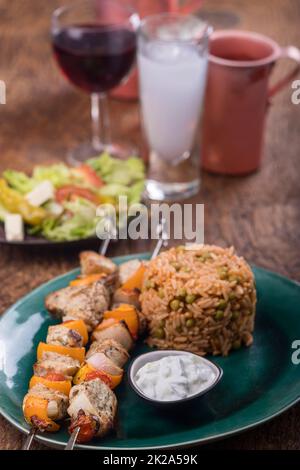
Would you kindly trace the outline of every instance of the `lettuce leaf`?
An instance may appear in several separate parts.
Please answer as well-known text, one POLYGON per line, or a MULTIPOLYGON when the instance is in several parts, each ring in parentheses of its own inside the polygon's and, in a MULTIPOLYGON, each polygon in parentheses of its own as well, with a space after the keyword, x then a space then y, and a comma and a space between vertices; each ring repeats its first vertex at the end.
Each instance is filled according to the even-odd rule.
POLYGON ((9 185, 9 186, 17 191, 23 195, 29 192, 35 187, 37 183, 35 182, 33 178, 28 177, 25 173, 17 171, 10 169, 8 169, 3 172, 3 177, 9 185))
POLYGON ((136 157, 131 157, 126 160, 122 160, 112 157, 107 153, 102 153, 99 157, 95 157, 87 161, 87 164, 90 165, 103 180, 106 184, 117 184, 127 186, 139 180, 144 180, 145 176, 145 169, 143 161, 136 157))
POLYGON ((42 181, 47 180, 51 181, 53 185, 57 188, 68 184, 72 184, 73 179, 71 169, 62 163, 60 164, 55 164, 48 166, 36 166, 33 171, 33 178, 37 184, 42 181))
POLYGON ((10 213, 4 208, 4 207, 0 202, 0 221, 4 222, 4 220, 6 215, 10 213))
POLYGON ((44 222, 42 229, 42 234, 48 239, 54 241, 70 241, 90 237, 95 235, 96 224, 99 219, 96 216, 96 206, 91 202, 81 198, 77 198, 75 201, 65 202, 64 207, 73 214, 70 216, 63 216, 57 219, 51 218, 44 222))

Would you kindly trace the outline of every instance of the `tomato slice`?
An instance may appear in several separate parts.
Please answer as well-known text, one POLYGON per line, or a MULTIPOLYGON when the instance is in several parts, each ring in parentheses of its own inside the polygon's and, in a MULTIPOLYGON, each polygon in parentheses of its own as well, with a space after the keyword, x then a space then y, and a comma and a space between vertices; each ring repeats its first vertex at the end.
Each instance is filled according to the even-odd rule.
POLYGON ((112 379, 111 379, 109 375, 108 376, 105 372, 98 370, 93 370, 95 371, 88 372, 85 378, 85 381, 89 381, 98 378, 111 388, 113 387, 112 379))
POLYGON ((104 184, 102 180, 95 171, 90 166, 86 164, 83 164, 78 167, 75 171, 81 175, 87 182, 96 187, 99 188, 104 184))
POLYGON ((46 379, 50 381, 65 381, 66 379, 64 375, 59 373, 50 372, 46 374, 45 379, 46 379))
POLYGON ((55 198, 58 203, 61 203, 66 200, 73 200, 75 196, 76 197, 81 197, 86 199, 96 204, 100 204, 100 198, 94 192, 89 189, 85 188, 81 188, 74 185, 66 185, 56 190, 55 198))

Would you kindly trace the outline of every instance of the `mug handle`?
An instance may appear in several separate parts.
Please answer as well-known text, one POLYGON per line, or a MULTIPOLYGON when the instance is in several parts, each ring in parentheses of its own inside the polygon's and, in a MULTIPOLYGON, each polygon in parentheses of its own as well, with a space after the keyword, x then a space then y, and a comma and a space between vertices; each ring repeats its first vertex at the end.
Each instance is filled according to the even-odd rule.
POLYGON ((270 88, 268 93, 268 97, 271 98, 284 88, 287 85, 296 77, 300 70, 300 49, 294 46, 286 46, 288 47, 282 49, 282 52, 280 58, 288 58, 296 62, 297 66, 285 77, 281 79, 278 83, 274 85, 270 88))

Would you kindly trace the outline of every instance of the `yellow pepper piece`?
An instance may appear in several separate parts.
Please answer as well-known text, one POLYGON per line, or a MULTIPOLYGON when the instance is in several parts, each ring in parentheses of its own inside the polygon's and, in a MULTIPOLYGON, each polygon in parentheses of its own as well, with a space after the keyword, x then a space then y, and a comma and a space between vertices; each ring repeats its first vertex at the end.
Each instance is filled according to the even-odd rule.
POLYGON ((49 380, 43 377, 35 376, 33 376, 30 381, 29 385, 29 389, 40 383, 51 389, 59 391, 63 393, 68 397, 71 389, 71 381, 69 380, 59 381, 55 381, 49 380))
POLYGON ((9 212, 14 213, 20 214, 25 222, 31 225, 37 225, 41 223, 47 215, 46 211, 42 208, 33 206, 27 202, 27 200, 15 190, 9 187, 4 179, 0 179, 0 202, 9 212))
POLYGON ((67 347, 59 345, 48 344, 46 343, 40 342, 37 349, 37 356, 38 360, 41 360, 44 352, 54 352, 58 354, 66 355, 78 360, 81 364, 84 360, 85 356, 85 348, 75 348, 67 347))
POLYGON ((48 407, 48 401, 45 399, 31 395, 26 398, 23 406, 23 410, 25 419, 30 425, 33 425, 32 418, 35 417, 40 420, 40 424, 42 429, 50 432, 55 432, 59 430, 60 426, 48 417, 47 409, 48 407))

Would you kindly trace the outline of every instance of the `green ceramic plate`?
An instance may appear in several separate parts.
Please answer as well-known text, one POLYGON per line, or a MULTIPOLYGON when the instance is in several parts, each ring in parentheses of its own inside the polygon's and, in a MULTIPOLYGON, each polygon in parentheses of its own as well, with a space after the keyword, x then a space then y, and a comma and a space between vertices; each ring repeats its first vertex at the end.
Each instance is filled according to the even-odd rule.
MULTIPOLYGON (((300 336, 300 286, 292 281, 262 269, 254 268, 258 291, 258 307, 254 346, 234 352, 228 358, 219 358, 215 360, 223 369, 224 375, 218 386, 205 396, 194 401, 184 407, 166 410, 155 408, 138 397, 130 388, 126 379, 117 391, 120 427, 118 436, 112 435, 100 441, 95 441, 87 446, 77 446, 84 448, 109 449, 124 449, 173 447, 206 442, 222 438, 258 425, 276 416, 297 402, 300 397, 300 366, 293 365, 291 358, 293 352, 291 343, 300 336)), ((45 339, 48 326, 56 322, 44 309, 44 297, 50 292, 65 286, 79 273, 77 269, 43 285, 22 299, 7 311, 0 321, 0 410, 3 416, 23 432, 28 432, 28 427, 23 418, 21 406, 23 397, 26 392, 36 354, 36 348, 39 341, 45 339)), ((44 443, 51 446, 64 446, 68 439, 68 435, 63 428, 58 434, 44 434, 37 438, 44 443)), ((144 345, 137 345, 134 356, 148 349, 144 345)), ((116 258, 117 263, 123 262, 130 257, 116 258)), ((138 255, 145 259, 148 255, 138 255)))

